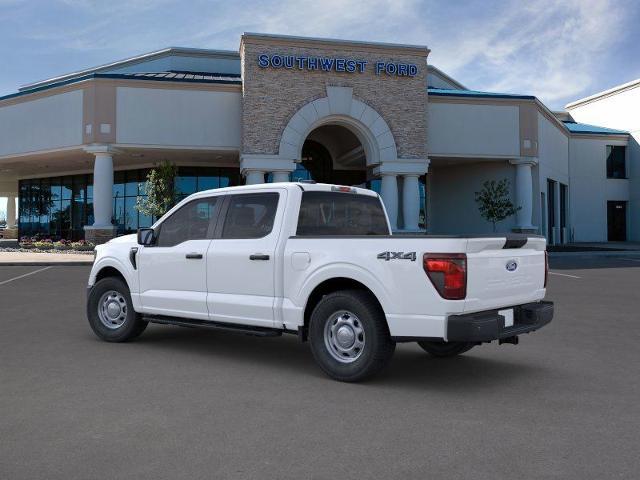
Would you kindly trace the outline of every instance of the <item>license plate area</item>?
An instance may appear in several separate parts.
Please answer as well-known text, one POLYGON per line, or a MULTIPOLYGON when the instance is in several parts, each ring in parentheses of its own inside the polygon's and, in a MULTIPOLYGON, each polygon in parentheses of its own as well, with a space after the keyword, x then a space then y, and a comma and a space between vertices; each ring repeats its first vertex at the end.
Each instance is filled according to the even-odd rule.
POLYGON ((500 310, 499 309, 498 314, 504 317, 504 326, 505 328, 512 327, 514 324, 514 310, 515 309, 511 308, 509 309, 500 310))

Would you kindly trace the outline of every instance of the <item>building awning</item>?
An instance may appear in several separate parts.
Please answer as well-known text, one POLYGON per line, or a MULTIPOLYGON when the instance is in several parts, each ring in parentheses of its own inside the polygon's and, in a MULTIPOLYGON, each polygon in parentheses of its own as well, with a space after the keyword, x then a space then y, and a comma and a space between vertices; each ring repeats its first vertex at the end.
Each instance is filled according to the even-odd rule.
POLYGON ((536 96, 529 95, 515 94, 469 90, 452 89, 428 88, 427 90, 429 95, 442 96, 470 97, 477 98, 500 98, 521 99, 534 100, 536 96))

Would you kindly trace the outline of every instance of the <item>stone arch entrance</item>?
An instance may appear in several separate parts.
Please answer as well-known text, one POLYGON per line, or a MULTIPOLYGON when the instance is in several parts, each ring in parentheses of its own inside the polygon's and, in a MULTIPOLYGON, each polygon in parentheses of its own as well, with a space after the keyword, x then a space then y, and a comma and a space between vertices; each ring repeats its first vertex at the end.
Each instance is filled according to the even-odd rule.
POLYGON ((364 151, 367 165, 377 165, 384 162, 397 160, 397 149, 393 135, 387 123, 380 114, 363 102, 354 98, 350 87, 343 87, 327 86, 327 97, 317 99, 303 106, 291 117, 282 134, 278 154, 281 158, 286 158, 297 162, 301 161, 302 149, 307 138, 314 130, 326 125, 342 126, 352 133, 359 141, 364 151))
POLYGON ((302 107, 292 115, 283 130, 276 154, 242 154, 241 159, 241 172, 246 178, 246 183, 263 183, 266 171, 274 182, 287 181, 299 171, 303 166, 306 171, 316 169, 316 181, 322 182, 364 186, 369 179, 379 179, 379 192, 385 204, 391 225, 394 230, 418 231, 421 206, 421 199, 419 178, 427 172, 428 159, 398 159, 398 151, 393 133, 384 118, 370 106, 354 97, 352 87, 326 86, 327 96, 313 100, 302 107))

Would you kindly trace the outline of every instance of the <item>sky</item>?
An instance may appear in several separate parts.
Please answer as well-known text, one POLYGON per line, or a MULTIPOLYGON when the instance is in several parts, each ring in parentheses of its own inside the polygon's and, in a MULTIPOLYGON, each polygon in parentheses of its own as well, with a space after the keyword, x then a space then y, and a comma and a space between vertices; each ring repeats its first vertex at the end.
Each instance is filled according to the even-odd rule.
POLYGON ((501 0, 497 1, 443 0, 299 0, 255 1, 179 0, 0 0, 0 95, 15 92, 20 85, 170 46, 178 46, 238 50, 240 36, 244 31, 426 45, 432 50, 427 60, 471 89, 535 95, 551 109, 560 109, 568 102, 640 77, 640 2, 636 0, 501 0))

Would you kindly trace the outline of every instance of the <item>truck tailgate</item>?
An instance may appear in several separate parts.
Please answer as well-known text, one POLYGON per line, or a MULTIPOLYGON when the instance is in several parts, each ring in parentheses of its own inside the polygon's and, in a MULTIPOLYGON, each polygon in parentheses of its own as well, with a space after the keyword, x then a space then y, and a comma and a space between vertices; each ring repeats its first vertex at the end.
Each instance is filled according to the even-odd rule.
POLYGON ((533 302, 544 297, 545 259, 545 238, 529 237, 516 239, 507 239, 506 244, 504 238, 470 238, 467 245, 467 294, 464 308, 465 312, 474 312, 533 302))

